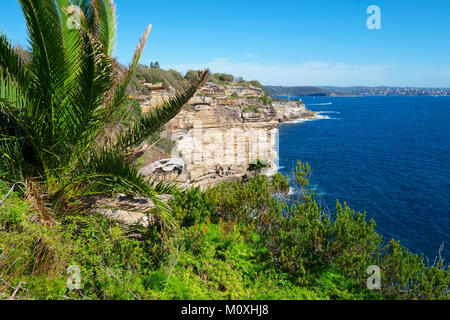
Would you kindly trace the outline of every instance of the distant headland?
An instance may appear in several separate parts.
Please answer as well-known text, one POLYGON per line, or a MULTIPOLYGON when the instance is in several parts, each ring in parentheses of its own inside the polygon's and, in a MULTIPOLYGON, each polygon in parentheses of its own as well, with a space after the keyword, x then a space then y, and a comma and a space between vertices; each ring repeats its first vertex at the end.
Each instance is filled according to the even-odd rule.
POLYGON ((294 86, 290 87, 286 86, 264 86, 264 89, 268 91, 272 96, 282 96, 286 97, 291 96, 322 96, 335 97, 358 96, 450 96, 450 88, 430 88, 408 87, 388 87, 384 86, 376 87, 367 87, 363 86, 349 87, 343 87, 325 86, 321 87, 307 86, 294 86))

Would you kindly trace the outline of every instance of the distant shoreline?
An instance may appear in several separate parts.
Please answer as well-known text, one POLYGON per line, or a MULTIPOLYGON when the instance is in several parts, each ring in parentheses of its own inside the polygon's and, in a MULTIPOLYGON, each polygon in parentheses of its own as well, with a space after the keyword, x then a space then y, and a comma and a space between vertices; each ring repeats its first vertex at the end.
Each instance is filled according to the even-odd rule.
POLYGON ((450 96, 450 88, 433 88, 403 87, 322 87, 300 86, 295 87, 273 86, 264 86, 264 89, 268 91, 271 96, 278 97, 348 97, 371 96, 450 96))
MULTIPOLYGON (((305 95, 302 95, 298 96, 291 96, 291 98, 352 98, 371 97, 450 97, 450 95, 337 95, 323 96, 305 95)), ((276 98, 283 99, 287 100, 290 97, 286 96, 283 96, 273 95, 272 98, 276 98)))

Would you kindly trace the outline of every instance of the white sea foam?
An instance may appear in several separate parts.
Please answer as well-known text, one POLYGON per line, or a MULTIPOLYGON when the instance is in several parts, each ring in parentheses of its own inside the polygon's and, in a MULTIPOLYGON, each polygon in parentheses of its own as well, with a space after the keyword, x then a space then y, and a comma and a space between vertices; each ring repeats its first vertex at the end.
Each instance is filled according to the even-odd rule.
POLYGON ((326 120, 333 119, 326 115, 322 115, 319 113, 318 113, 314 116, 316 117, 304 119, 299 119, 288 122, 287 123, 293 124, 297 124, 307 122, 321 120, 326 120))
POLYGON ((341 114, 341 112, 335 111, 320 111, 316 113, 320 114, 341 114))
POLYGON ((330 105, 334 104, 331 102, 327 102, 329 103, 325 103, 311 104, 307 104, 307 106, 319 106, 330 105))

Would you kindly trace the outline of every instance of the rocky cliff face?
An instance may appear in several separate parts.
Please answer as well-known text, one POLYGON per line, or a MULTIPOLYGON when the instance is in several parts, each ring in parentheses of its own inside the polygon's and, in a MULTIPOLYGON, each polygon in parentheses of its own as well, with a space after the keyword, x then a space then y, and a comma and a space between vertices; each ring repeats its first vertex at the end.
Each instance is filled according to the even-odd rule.
MULTIPOLYGON (((163 136, 173 141, 175 147, 171 156, 176 164, 181 158, 185 165, 181 171, 178 166, 173 173, 164 172, 164 175, 176 179, 180 184, 205 186, 212 185, 224 180, 245 178, 251 165, 258 159, 267 164, 264 173, 270 175, 277 172, 278 152, 278 123, 315 116, 302 104, 293 102, 264 104, 264 98, 265 92, 261 89, 248 84, 232 83, 221 85, 212 82, 208 82, 174 119, 166 125, 163 136)), ((151 97, 141 97, 144 112, 158 105, 162 99, 166 99, 174 93, 160 88, 153 88, 151 97)), ((160 175, 152 169, 160 164, 151 164, 140 171, 148 175, 160 175)))
POLYGON ((316 116, 316 114, 308 109, 306 107, 303 103, 293 102, 273 102, 273 106, 276 111, 278 120, 280 122, 288 122, 293 121, 298 119, 311 118, 316 116))

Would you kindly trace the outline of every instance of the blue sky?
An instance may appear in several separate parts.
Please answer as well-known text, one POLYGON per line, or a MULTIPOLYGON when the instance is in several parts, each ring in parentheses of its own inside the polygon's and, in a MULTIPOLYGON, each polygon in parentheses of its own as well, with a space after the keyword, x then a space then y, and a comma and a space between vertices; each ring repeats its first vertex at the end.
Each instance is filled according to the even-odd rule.
MULTIPOLYGON (((254 0, 174 0, 166 1, 144 0, 116 0, 119 22, 118 46, 115 54, 122 63, 129 64, 136 44, 147 24, 153 24, 153 29, 141 62, 146 64, 157 59, 163 68, 173 68, 182 72, 192 68, 210 67, 214 72, 226 72, 249 79, 257 79, 268 85, 335 85, 340 86, 367 85, 450 87, 450 0, 344 0, 280 0, 276 1, 254 0), (369 16, 366 12, 369 5, 378 5, 381 10, 381 30, 369 30, 365 24, 369 16)), ((26 33, 20 8, 16 0, 1 0, 0 5, 0 28, 17 42, 25 43, 26 33)))

